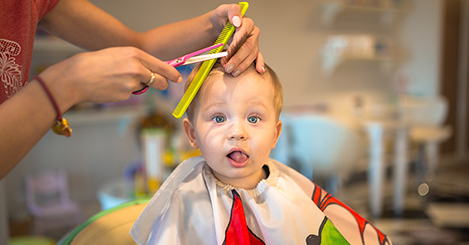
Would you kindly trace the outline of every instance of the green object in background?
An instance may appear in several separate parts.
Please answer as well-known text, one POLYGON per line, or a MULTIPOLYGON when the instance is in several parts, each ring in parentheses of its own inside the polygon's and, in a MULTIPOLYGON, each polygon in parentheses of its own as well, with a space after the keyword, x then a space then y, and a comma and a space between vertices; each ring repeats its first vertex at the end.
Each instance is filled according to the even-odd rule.
MULTIPOLYGON (((136 205, 145 205, 150 201, 151 197, 147 197, 149 198, 144 198, 130 201, 110 209, 104 210, 96 214, 77 227, 69 233, 64 236, 57 244, 60 245, 69 245, 80 232, 95 221, 108 215, 111 214, 116 211, 124 209, 124 208, 136 205)), ((137 216, 134 218, 136 219, 139 217, 137 216)))
POLYGON ((10 238, 8 244, 11 245, 55 245, 56 243, 56 241, 54 239, 46 237, 40 236, 17 236, 19 237, 14 237, 10 238))

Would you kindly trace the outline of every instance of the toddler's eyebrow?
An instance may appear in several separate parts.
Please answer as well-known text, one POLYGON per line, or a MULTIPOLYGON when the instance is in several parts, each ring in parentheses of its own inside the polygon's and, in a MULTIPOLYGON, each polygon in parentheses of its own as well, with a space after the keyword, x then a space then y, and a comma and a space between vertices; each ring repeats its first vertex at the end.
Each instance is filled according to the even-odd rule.
POLYGON ((204 110, 208 110, 212 108, 213 107, 218 107, 228 104, 225 102, 207 102, 203 108, 204 110))
POLYGON ((260 106, 264 108, 267 108, 267 106, 263 101, 259 100, 260 101, 255 101, 251 102, 251 105, 255 106, 256 105, 260 106))

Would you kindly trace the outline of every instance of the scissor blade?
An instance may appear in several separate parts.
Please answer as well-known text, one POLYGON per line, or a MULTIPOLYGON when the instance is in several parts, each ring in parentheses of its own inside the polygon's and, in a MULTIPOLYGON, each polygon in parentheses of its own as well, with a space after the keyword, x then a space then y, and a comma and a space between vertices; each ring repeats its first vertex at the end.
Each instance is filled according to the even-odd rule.
POLYGON ((229 54, 226 52, 222 52, 218 53, 212 54, 201 55, 189 58, 186 61, 183 65, 187 65, 191 64, 198 63, 208 60, 215 59, 227 56, 229 54))

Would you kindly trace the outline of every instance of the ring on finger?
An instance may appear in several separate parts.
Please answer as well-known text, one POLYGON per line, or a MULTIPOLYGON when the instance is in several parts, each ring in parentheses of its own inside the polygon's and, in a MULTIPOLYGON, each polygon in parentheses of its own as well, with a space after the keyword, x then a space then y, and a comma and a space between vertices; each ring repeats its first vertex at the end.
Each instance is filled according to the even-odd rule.
POLYGON ((146 84, 146 86, 152 86, 150 85, 154 82, 156 75, 155 73, 151 73, 151 78, 150 79, 146 84))

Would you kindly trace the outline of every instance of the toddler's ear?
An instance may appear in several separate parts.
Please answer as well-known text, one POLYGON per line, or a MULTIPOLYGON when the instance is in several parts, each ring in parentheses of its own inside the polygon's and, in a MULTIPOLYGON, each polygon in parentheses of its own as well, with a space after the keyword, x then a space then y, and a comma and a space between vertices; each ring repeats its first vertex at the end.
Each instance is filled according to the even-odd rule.
POLYGON ((274 139, 273 141, 273 145, 272 143, 271 149, 274 149, 276 147, 276 143, 277 143, 282 130, 282 123, 283 125, 282 121, 279 120, 276 126, 274 139))
POLYGON ((194 149, 197 149, 198 147, 198 146, 195 135, 195 130, 193 126, 191 121, 187 118, 184 118, 183 121, 183 128, 186 135, 189 141, 189 142, 194 149))

